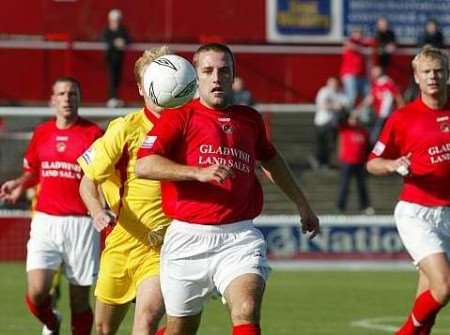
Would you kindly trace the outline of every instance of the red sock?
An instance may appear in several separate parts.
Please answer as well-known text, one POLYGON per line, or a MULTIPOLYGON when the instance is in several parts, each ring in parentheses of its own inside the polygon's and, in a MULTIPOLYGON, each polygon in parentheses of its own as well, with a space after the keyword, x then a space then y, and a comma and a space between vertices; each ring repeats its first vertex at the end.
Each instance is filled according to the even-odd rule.
POLYGON ((233 326, 233 331, 232 335, 261 335, 261 330, 259 325, 257 324, 241 324, 243 325, 233 326))
POLYGON ((403 325, 396 333, 396 335, 419 335, 419 331, 425 326, 426 322, 438 313, 442 306, 439 302, 437 302, 431 294, 430 289, 421 294, 416 300, 411 313, 407 320, 403 325))
POLYGON ((427 335, 431 334, 431 330, 434 325, 437 314, 435 312, 435 314, 428 318, 421 330, 420 329, 419 335, 427 335))
POLYGON ((155 334, 156 335, 164 335, 165 333, 165 327, 158 329, 155 334))
POLYGON ((31 299, 28 294, 25 297, 26 303, 30 312, 51 330, 56 330, 58 323, 57 316, 53 313, 51 305, 51 297, 48 297, 45 302, 41 305, 36 305, 31 299))
POLYGON ((71 320, 72 334, 75 335, 90 335, 91 333, 93 322, 93 314, 91 309, 89 307, 89 309, 83 312, 75 314, 73 312, 71 316, 71 320))

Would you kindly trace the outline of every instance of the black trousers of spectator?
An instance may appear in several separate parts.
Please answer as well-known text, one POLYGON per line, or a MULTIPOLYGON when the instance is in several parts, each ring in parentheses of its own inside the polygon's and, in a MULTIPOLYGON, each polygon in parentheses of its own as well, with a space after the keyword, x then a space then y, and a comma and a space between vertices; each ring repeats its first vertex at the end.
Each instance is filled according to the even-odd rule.
POLYGON ((121 81, 122 75, 123 55, 116 55, 112 56, 106 57, 106 62, 108 70, 109 77, 108 90, 108 98, 110 99, 118 97, 117 92, 121 81))
POLYGON ((316 126, 316 158, 318 162, 319 166, 330 166, 330 157, 331 153, 334 149, 336 141, 336 127, 331 124, 321 126, 316 126))
POLYGON ((370 206, 368 193, 366 185, 366 173, 364 164, 347 164, 343 163, 341 166, 340 175, 340 180, 338 197, 337 206, 340 210, 344 211, 346 210, 350 184, 352 177, 355 177, 357 186, 357 190, 359 199, 359 207, 361 210, 365 209, 370 206))

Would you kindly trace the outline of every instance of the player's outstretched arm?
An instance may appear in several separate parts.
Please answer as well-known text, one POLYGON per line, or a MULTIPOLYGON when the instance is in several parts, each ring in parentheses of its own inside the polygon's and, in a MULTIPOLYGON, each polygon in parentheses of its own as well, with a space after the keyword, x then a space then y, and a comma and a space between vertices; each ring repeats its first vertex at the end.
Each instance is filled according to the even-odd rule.
POLYGON ((400 157, 396 159, 385 159, 380 157, 372 159, 367 163, 367 168, 368 172, 374 175, 381 176, 388 175, 393 173, 397 173, 403 176, 407 176, 410 172, 411 160, 411 153, 400 157))
POLYGON ((287 163, 281 155, 278 152, 272 159, 262 162, 263 167, 269 172, 274 183, 278 185, 282 191, 282 192, 286 194, 288 198, 294 202, 298 208, 301 219, 302 232, 304 233, 311 232, 310 238, 313 238, 320 233, 320 228, 319 219, 311 208, 287 163))
POLYGON ((93 219, 93 223, 96 230, 100 232, 107 227, 115 223, 115 215, 109 210, 105 208, 103 199, 98 187, 90 178, 84 175, 80 183, 79 191, 80 195, 88 210, 90 214, 93 219))
POLYGON ((26 189, 33 186, 37 184, 37 179, 33 173, 26 172, 19 177, 20 178, 10 180, 1 185, 0 190, 0 200, 8 203, 12 203, 12 204, 16 203, 19 198, 26 189))
POLYGON ((136 166, 136 175, 140 178, 159 180, 184 181, 193 180, 204 182, 215 181, 223 183, 228 178, 233 176, 232 169, 227 166, 216 164, 204 168, 202 167, 190 166, 179 164, 167 158, 160 155, 154 154, 138 159, 136 166))

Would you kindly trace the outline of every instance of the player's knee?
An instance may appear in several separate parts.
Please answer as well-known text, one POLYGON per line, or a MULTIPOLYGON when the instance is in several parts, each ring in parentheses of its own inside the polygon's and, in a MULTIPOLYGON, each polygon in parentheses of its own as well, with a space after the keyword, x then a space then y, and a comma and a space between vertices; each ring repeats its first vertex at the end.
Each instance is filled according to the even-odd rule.
POLYGON ((231 316, 233 323, 259 323, 260 315, 260 304, 254 299, 249 297, 249 298, 243 300, 238 304, 232 307, 231 316))
POLYGON ((450 277, 442 277, 435 281, 432 285, 431 289, 432 293, 437 300, 441 303, 445 304, 449 301, 450 297, 450 277))
POLYGON ((99 335, 110 335, 115 334, 115 330, 109 323, 105 322, 102 320, 96 320, 95 323, 96 334, 99 335))
POLYGON ((39 306, 44 304, 50 299, 50 295, 49 292, 46 292, 42 290, 29 290, 27 294, 28 294, 28 297, 33 304, 39 306))

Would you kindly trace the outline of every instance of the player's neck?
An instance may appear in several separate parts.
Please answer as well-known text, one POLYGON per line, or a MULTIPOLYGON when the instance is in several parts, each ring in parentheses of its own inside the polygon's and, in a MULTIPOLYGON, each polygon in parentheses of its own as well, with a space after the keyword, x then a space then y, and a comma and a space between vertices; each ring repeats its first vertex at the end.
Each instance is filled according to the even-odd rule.
POLYGON ((423 94, 421 98, 423 103, 428 107, 432 109, 440 109, 444 107, 447 103, 447 94, 441 94, 438 96, 424 95, 423 94))
POLYGON ((75 124, 78 119, 78 116, 76 116, 69 118, 57 117, 56 120, 56 127, 59 129, 65 129, 70 127, 74 124, 75 124))

